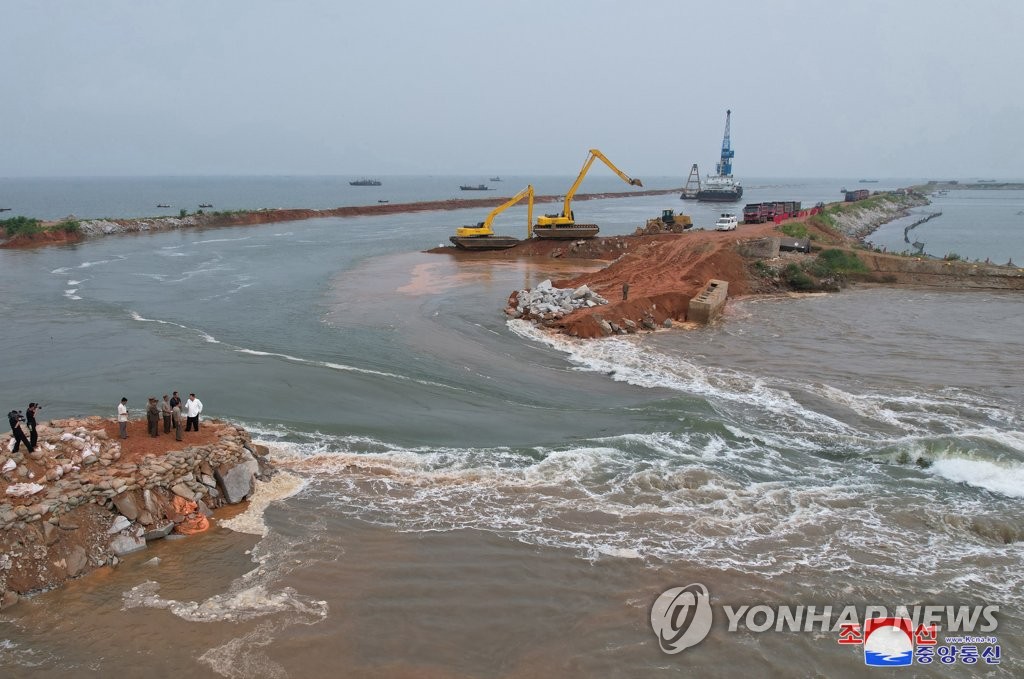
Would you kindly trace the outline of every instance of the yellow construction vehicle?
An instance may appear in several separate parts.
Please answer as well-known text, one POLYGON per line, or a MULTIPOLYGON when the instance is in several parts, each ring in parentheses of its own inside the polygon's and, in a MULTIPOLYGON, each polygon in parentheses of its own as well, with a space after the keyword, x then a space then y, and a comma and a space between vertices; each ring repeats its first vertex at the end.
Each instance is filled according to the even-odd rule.
POLYGON ((692 228, 693 224, 690 216, 683 214, 676 214, 673 209, 664 209, 660 218, 649 219, 644 227, 638 227, 635 235, 654 235, 664 233, 682 233, 686 230, 692 228))
POLYGON ((475 250, 502 249, 513 247, 521 241, 513 237, 495 235, 492 226, 495 219, 502 212, 524 199, 528 197, 527 222, 527 238, 531 237, 532 231, 534 196, 534 187, 529 185, 510 199, 490 212, 486 219, 474 226, 464 226, 457 229, 455 235, 450 237, 451 242, 458 247, 475 250))
POLYGON ((638 179, 631 178, 622 172, 597 149, 590 149, 588 157, 575 181, 565 195, 563 209, 560 214, 542 216, 538 218, 537 223, 533 230, 533 234, 538 238, 563 239, 589 238, 595 236, 599 230, 598 225, 588 224, 576 224, 571 207, 571 201, 596 158, 603 162, 622 179, 630 185, 642 187, 642 182, 638 179))

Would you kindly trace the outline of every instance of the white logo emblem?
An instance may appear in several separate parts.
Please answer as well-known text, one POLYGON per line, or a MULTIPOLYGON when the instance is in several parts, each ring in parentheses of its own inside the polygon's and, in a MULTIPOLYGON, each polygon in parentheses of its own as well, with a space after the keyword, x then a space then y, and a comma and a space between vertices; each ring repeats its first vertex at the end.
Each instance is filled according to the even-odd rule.
POLYGON ((708 592, 704 585, 697 583, 675 588, 664 591, 653 604, 650 616, 652 628, 657 636, 661 650, 667 654, 676 654, 699 643, 708 635, 712 622, 712 612, 708 592))

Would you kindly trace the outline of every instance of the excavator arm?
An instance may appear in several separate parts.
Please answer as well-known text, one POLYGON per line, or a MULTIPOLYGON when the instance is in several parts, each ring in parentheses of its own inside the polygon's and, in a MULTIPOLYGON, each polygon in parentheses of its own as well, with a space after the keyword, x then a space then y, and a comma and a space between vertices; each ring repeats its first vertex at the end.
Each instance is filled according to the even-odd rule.
POLYGON ((534 199, 534 189, 531 184, 504 203, 492 210, 484 221, 475 226, 466 226, 456 229, 456 236, 460 238, 486 236, 494 235, 492 224, 497 216, 523 199, 528 197, 528 208, 527 223, 528 237, 532 236, 533 211, 534 199))
POLYGON ((596 149, 590 149, 586 160, 576 179, 565 195, 562 215, 552 215, 541 217, 538 221, 538 225, 570 225, 574 223, 571 208, 571 202, 593 164, 595 159, 599 159, 628 184, 635 186, 643 186, 641 180, 632 178, 621 171, 602 153, 596 149))

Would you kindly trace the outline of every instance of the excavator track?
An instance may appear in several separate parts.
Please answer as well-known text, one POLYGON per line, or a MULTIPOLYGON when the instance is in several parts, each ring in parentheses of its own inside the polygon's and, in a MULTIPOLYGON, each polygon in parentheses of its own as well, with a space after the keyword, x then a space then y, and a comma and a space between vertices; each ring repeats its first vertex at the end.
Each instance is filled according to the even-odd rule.
POLYGON ((534 226, 533 231, 535 237, 543 239, 574 239, 593 238, 599 233, 599 227, 594 224, 575 224, 571 226, 534 226))
POLYGON ((506 249, 514 247, 521 242, 519 239, 510 236, 492 235, 487 236, 476 236, 468 237, 450 236, 450 241, 457 247, 468 250, 487 250, 506 249))

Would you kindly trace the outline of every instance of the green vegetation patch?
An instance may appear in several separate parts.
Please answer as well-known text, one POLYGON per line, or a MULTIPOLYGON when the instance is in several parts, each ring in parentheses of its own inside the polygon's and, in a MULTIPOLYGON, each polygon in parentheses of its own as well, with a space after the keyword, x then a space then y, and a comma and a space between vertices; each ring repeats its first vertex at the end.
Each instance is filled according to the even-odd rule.
POLYGON ((817 285, 813 279, 799 266, 795 263, 788 263, 779 274, 781 278, 791 289, 799 291, 808 291, 816 289, 817 285))
POLYGON ((68 234, 77 234, 81 232, 81 227, 79 222, 74 220, 67 220, 57 224, 53 228, 64 232, 68 234))
POLYGON ((38 219, 19 216, 0 221, 0 225, 8 237, 11 238, 21 235, 28 235, 38 233, 43 230, 41 223, 38 219))
POLYGON ((811 267, 812 273, 820 277, 848 273, 865 273, 870 270, 855 253, 837 249, 828 249, 819 253, 811 267))
POLYGON ((787 236, 799 239, 805 239, 809 237, 809 233, 806 224, 799 222, 794 222, 792 223, 787 223, 780 226, 780 231, 787 236))

